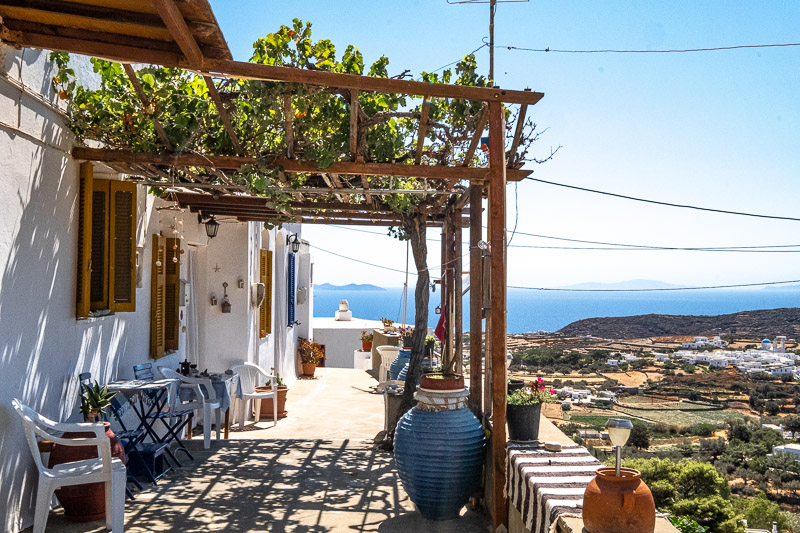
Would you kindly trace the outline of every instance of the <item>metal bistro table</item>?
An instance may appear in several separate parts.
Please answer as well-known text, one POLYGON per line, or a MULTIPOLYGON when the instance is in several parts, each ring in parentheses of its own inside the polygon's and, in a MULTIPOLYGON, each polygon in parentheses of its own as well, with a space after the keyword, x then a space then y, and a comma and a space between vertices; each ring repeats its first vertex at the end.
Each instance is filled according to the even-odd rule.
MULTIPOLYGON (((158 380, 127 380, 110 382, 107 386, 109 391, 115 391, 126 397, 127 402, 139 419, 139 426, 154 443, 166 443, 176 438, 179 448, 188 453, 175 432, 167 423, 167 434, 159 437, 154 428, 155 422, 159 417, 159 413, 171 417, 174 407, 174 400, 180 381, 173 379, 160 379, 158 380), (169 411, 163 411, 166 405, 169 411)), ((181 463, 177 459, 170 448, 166 446, 165 451, 179 467, 181 463)), ((125 411, 124 406, 116 415, 121 416, 125 411)))
MULTIPOLYGON (((224 439, 229 439, 230 415, 230 411, 231 397, 239 397, 238 386, 239 379, 237 375, 233 374, 210 373, 207 375, 198 374, 189 376, 195 378, 206 378, 210 380, 215 392, 217 400, 220 400, 220 409, 225 412, 223 425, 224 429, 224 439)), ((178 390, 181 401, 193 401, 195 398, 195 392, 193 388, 186 387, 182 387, 178 390)), ((205 386, 201 384, 202 389, 205 391, 205 386)), ((204 420, 204 424, 209 423, 204 420)))

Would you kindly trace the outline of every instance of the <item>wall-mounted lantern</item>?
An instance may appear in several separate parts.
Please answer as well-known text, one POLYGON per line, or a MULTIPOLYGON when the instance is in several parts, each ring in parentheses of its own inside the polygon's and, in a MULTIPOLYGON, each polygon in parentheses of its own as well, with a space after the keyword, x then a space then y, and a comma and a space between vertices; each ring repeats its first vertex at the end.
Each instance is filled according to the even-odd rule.
POLYGON ((243 289, 245 285, 243 278, 239 277, 237 281, 237 286, 239 289, 243 289))
POLYGON ((224 281, 223 286, 224 290, 224 294, 223 299, 221 303, 221 309, 222 313, 231 313, 231 304, 228 299, 227 292, 228 283, 224 281))
POLYGON ((292 253, 298 253, 300 249, 302 242, 296 233, 287 236, 287 244, 290 244, 292 253))
POLYGON ((210 302, 212 306, 216 306, 218 302, 217 298, 215 294, 216 293, 211 293, 210 296, 210 302))

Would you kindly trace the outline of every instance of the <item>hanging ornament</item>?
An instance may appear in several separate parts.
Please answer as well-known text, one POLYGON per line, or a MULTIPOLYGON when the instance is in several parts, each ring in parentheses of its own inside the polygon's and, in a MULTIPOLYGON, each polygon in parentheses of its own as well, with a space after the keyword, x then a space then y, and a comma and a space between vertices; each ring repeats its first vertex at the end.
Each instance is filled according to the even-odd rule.
POLYGON ((178 259, 177 257, 173 257, 172 259, 173 263, 178 263, 178 259))
POLYGON ((162 262, 159 260, 157 260, 156 263, 155 263, 157 267, 161 267, 162 266, 162 262))

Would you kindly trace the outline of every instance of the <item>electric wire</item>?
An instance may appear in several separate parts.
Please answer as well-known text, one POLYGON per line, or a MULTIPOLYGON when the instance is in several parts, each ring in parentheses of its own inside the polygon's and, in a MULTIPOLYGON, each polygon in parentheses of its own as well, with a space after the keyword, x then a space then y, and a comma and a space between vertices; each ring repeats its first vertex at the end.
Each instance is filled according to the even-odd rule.
MULTIPOLYGON (((597 247, 544 246, 538 245, 508 244, 509 248, 548 249, 614 251, 659 251, 663 250, 670 251, 739 252, 754 253, 800 253, 800 250, 773 250, 777 248, 800 248, 800 244, 737 246, 678 247, 616 243, 610 242, 575 239, 530 233, 517 230, 514 234, 552 240, 601 245, 597 247)), ((336 225, 331 225, 330 227, 380 236, 388 236, 388 234, 336 225)), ((440 239, 428 238, 426 240, 440 243, 440 239)))
MULTIPOLYGON (((770 43, 768 44, 738 45, 700 48, 672 49, 650 50, 624 49, 594 49, 584 50, 554 49, 549 47, 542 49, 506 45, 494 44, 494 48, 504 48, 508 50, 512 50, 532 52, 551 53, 586 54, 599 54, 603 53, 628 54, 680 53, 726 51, 744 49, 775 48, 786 47, 795 47, 800 46, 800 43, 770 43)), ((493 46, 489 43, 484 41, 485 46, 493 46)))
POLYGON ((778 220, 796 221, 800 223, 800 218, 781 216, 758 214, 734 211, 680 204, 640 198, 626 195, 597 190, 549 181, 531 177, 524 178, 524 179, 560 187, 603 195, 640 202, 672 207, 674 207, 741 216, 778 220))
POLYGON ((484 43, 473 51, 463 55, 462 57, 454 61, 430 71, 430 73, 434 73, 440 70, 442 70, 459 62, 463 60, 463 58, 467 56, 475 53, 482 49, 482 48, 490 46, 488 43, 484 43))
POLYGON ((532 287, 507 285, 508 288, 543 291, 582 292, 650 292, 673 291, 706 290, 715 289, 738 288, 764 286, 771 285, 794 284, 800 283, 800 280, 781 281, 739 284, 704 286, 682 287, 669 287, 649 288, 627 289, 615 289, 609 288, 607 289, 556 288, 532 287))

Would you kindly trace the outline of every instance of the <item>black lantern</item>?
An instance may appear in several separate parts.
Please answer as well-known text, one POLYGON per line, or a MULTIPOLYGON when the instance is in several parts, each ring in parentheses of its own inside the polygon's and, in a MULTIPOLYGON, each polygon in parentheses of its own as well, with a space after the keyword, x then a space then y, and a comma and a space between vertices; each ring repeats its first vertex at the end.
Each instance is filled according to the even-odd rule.
POLYGON ((206 228, 206 232, 209 239, 212 239, 217 236, 218 230, 220 225, 212 215, 208 220, 204 222, 206 228))
POLYGON ((287 244, 291 244, 291 249, 292 253, 298 253, 302 242, 297 234, 292 234, 287 237, 287 244))

